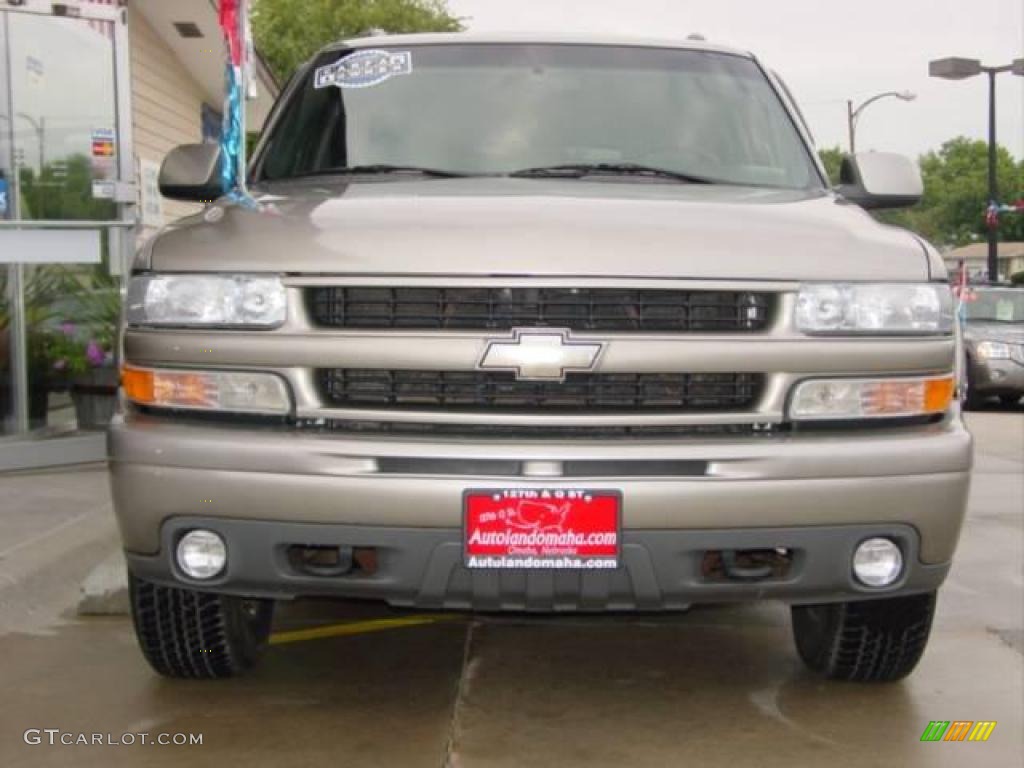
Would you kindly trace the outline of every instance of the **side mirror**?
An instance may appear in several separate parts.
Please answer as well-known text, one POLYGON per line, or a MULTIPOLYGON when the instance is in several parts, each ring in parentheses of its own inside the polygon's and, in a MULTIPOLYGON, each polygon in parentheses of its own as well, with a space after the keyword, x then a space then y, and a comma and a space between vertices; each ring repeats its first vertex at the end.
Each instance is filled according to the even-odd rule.
POLYGON ((181 145, 175 148, 164 158, 159 175, 159 188, 162 195, 170 199, 192 202, 210 202, 222 196, 223 192, 221 178, 221 173, 223 158, 220 146, 211 143, 181 145))
POLYGON ((923 193, 923 181, 918 167, 908 158, 899 154, 880 152, 870 152, 844 156, 840 173, 840 183, 837 190, 844 198, 867 209, 903 208, 911 206, 920 201, 923 193))

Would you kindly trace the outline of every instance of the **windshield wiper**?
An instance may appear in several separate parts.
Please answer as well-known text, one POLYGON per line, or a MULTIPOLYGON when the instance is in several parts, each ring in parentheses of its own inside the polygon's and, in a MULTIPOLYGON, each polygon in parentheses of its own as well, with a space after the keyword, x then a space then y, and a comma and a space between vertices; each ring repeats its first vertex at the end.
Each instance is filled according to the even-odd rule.
POLYGON ((320 169, 301 175, 308 176, 333 175, 379 175, 407 173, 440 178, 457 178, 470 176, 471 174, 453 171, 415 166, 409 166, 385 164, 368 164, 370 165, 343 166, 320 169))
POLYGON ((642 176, 675 180, 687 183, 705 184, 726 183, 704 177, 657 167, 633 163, 597 163, 595 164, 568 164, 536 167, 523 169, 507 174, 511 177, 522 178, 580 178, 597 175, 642 176))

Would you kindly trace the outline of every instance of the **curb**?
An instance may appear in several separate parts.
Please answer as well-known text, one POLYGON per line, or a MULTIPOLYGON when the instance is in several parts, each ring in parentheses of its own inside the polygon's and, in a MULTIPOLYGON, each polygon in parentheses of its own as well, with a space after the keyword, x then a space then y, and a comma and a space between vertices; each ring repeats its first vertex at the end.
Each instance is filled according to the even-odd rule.
POLYGON ((100 562, 87 576, 81 585, 77 612, 78 616, 125 616, 129 614, 129 604, 126 563, 122 551, 118 548, 100 562))

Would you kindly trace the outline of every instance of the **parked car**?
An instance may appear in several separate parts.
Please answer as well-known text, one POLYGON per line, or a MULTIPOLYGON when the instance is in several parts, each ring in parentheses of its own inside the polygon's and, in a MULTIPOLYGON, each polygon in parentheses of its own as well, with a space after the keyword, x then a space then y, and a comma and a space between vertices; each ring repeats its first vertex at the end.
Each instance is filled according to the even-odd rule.
MULTIPOLYGON (((371 599, 418 609, 555 612, 676 611, 705 602, 779 600, 791 604, 797 652, 819 674, 846 680, 895 680, 909 674, 925 650, 939 587, 948 573, 965 509, 973 444, 954 401, 955 327, 952 297, 940 255, 914 234, 879 224, 863 209, 903 206, 920 198, 921 177, 910 160, 881 152, 846 157, 840 188, 831 190, 803 120, 781 81, 749 53, 702 42, 442 35, 347 40, 325 48, 297 73, 275 107, 248 171, 254 205, 225 198, 164 230, 141 250, 129 284, 124 334, 123 411, 109 431, 113 493, 127 557, 135 625, 143 653, 158 673, 182 677, 222 677, 251 667, 269 633, 274 602, 308 594, 371 599)), ((162 194, 180 200, 207 201, 220 195, 220 150, 193 144, 170 153, 161 170, 162 194)))
POLYGON ((967 365, 967 390, 966 407, 978 408, 987 400, 996 396, 1005 406, 1015 405, 1024 395, 1024 288, 1004 286, 971 286, 965 290, 963 298, 965 321, 964 343, 967 365))

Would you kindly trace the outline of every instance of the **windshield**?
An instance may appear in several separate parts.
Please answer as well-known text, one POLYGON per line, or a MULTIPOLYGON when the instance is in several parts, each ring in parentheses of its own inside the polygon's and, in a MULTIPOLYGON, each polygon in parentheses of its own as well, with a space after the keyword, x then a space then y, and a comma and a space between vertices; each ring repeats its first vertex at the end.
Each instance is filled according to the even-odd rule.
POLYGON ((1015 323, 1024 323, 1024 290, 971 289, 965 296, 965 308, 968 321, 981 321, 1015 323))
MULTIPOLYGON (((384 48, 371 51, 346 49, 320 55, 288 102, 259 161, 258 179, 283 179, 354 167, 395 166, 462 174, 507 174, 525 170, 568 165, 601 166, 606 173, 625 163, 660 169, 701 180, 744 185, 801 188, 821 186, 807 148, 759 66, 741 56, 702 51, 627 47, 562 45, 462 44, 384 48)), ((634 173, 632 179, 651 179, 634 173)))

